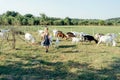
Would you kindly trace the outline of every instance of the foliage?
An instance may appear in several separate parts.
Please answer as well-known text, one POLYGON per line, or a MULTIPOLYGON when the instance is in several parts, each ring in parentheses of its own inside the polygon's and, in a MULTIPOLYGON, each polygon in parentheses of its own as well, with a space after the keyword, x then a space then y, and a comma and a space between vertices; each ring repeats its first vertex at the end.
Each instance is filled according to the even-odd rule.
POLYGON ((64 19, 53 17, 49 17, 45 14, 44 13, 40 13, 40 16, 37 17, 31 14, 28 14, 22 15, 17 12, 13 11, 7 11, 7 12, 2 14, 1 16, 0 14, 0 25, 17 25, 15 26, 22 25, 93 25, 97 26, 96 25, 100 26, 105 25, 112 25, 110 26, 115 25, 120 25, 120 18, 113 18, 105 20, 95 19, 80 19, 78 18, 74 19, 76 18, 71 18, 67 17, 63 18, 64 19))

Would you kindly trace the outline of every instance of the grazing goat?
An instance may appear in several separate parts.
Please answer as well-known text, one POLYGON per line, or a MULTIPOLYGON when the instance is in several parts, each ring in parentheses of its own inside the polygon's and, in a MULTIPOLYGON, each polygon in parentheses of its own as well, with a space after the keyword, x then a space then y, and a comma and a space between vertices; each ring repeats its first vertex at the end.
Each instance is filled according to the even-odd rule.
POLYGON ((101 43, 106 43, 107 47, 109 45, 116 46, 116 43, 112 36, 108 35, 104 35, 106 36, 101 36, 99 41, 98 44, 99 45, 101 43))
POLYGON ((76 37, 72 32, 67 32, 67 34, 66 32, 67 36, 66 34, 67 38, 76 37))
POLYGON ((53 32, 53 36, 56 37, 58 30, 54 29, 53 32))
POLYGON ((9 40, 8 39, 8 33, 10 30, 9 29, 7 30, 1 29, 0 32, 0 38, 5 39, 9 40))
POLYGON ((80 38, 72 37, 72 43, 76 43, 76 45, 79 41, 80 43, 80 38))
POLYGON ((40 35, 45 31, 42 30, 38 30, 38 35, 40 35))
POLYGON ((79 32, 70 31, 72 32, 70 33, 72 33, 77 37, 79 37, 79 32))
POLYGON ((95 39, 99 40, 101 36, 103 36, 105 35, 101 33, 97 33, 96 35, 95 33, 95 39))
POLYGON ((117 34, 113 33, 109 33, 105 35, 111 36, 114 40, 117 38, 117 34))
POLYGON ((82 36, 90 35, 83 32, 80 32, 79 35, 81 41, 84 41, 84 37, 82 36))
POLYGON ((98 43, 98 42, 93 36, 89 35, 85 35, 84 37, 83 35, 83 40, 86 41, 91 41, 89 42, 94 41, 96 42, 94 43, 98 43))
POLYGON ((62 31, 58 31, 57 33, 57 37, 59 37, 67 39, 67 37, 62 31))
POLYGON ((42 34, 39 34, 41 40, 45 39, 44 38, 44 32, 40 33, 42 34))
POLYGON ((31 43, 35 43, 35 39, 34 38, 30 33, 26 33, 25 35, 25 39, 26 41, 30 41, 31 43))
POLYGON ((6 33, 10 31, 10 29, 6 30, 5 29, 1 29, 0 32, 6 33))

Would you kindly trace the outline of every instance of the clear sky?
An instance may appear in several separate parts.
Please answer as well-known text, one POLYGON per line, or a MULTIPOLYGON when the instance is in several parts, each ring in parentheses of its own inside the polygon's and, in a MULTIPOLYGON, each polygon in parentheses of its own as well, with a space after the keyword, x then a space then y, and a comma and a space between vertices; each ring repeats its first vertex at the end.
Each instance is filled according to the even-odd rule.
POLYGON ((19 13, 24 15, 25 14, 29 13, 34 15, 35 16, 39 16, 40 13, 45 13, 47 16, 52 17, 56 17, 63 18, 67 17, 74 18, 91 19, 105 19, 117 17, 120 17, 120 0, 0 0, 0 14, 2 14, 9 10, 10 11, 14 11, 19 12, 19 13))

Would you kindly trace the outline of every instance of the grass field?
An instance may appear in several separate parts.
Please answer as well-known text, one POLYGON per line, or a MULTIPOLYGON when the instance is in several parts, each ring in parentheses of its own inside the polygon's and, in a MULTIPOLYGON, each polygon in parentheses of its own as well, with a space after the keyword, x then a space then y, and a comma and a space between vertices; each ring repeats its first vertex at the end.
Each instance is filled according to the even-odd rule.
MULTIPOLYGON (((41 46, 39 45, 41 44, 35 45, 31 45, 22 40, 17 36, 16 37, 16 50, 12 50, 11 47, 11 41, 8 42, 4 40, 5 41, 0 41, 0 80, 120 80, 120 43, 119 38, 120 40, 120 35, 118 35, 117 43, 117 47, 107 46, 104 44, 100 44, 98 47, 93 41, 92 43, 84 42, 83 44, 79 43, 77 45, 75 44, 71 44, 71 40, 67 40, 61 39, 60 43, 59 48, 55 48, 54 45, 49 47, 49 53, 45 53, 45 48, 41 46)), ((103 34, 110 33, 114 33, 118 34, 120 32, 120 28, 118 25, 117 27, 113 26, 50 26, 49 29, 51 34, 52 34, 52 30, 55 29, 63 31, 65 33, 72 30, 72 31, 83 32, 93 35, 95 33, 105 33, 103 34)), ((23 32, 29 32, 34 35, 37 41, 37 43, 40 43, 40 39, 38 36, 37 30, 45 28, 38 26, 20 26, 22 27, 18 29, 25 31, 23 32)), ((19 37, 24 38, 24 35, 19 37)))

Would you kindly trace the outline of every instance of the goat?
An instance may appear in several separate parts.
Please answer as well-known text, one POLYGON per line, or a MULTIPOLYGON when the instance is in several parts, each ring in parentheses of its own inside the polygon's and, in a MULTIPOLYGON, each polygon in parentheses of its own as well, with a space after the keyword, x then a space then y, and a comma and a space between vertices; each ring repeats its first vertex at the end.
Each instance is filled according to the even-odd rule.
POLYGON ((10 29, 6 30, 5 29, 1 29, 0 32, 6 33, 10 31, 10 29))
POLYGON ((25 39, 26 41, 30 41, 32 44, 35 43, 35 39, 34 38, 30 33, 26 33, 25 35, 25 39))
POLYGON ((54 29, 53 32, 53 36, 56 37, 58 30, 54 29))
POLYGON ((66 34, 67 38, 76 37, 72 32, 67 32, 67 34, 66 32, 67 36, 66 34))
POLYGON ((42 30, 38 30, 38 35, 42 34, 44 31, 42 30))
POLYGON ((0 32, 0 36, 3 40, 4 39, 8 40, 8 35, 9 37, 8 32, 11 30, 7 29, 9 30, 1 29, 0 32))
POLYGON ((79 37, 79 32, 70 31, 72 32, 70 33, 72 33, 77 37, 79 37))
POLYGON ((80 40, 80 38, 72 37, 72 43, 76 43, 77 44, 80 40))
POLYGON ((106 43, 107 47, 109 44, 112 44, 112 46, 116 46, 116 43, 112 36, 106 35, 105 36, 101 36, 99 41, 98 44, 99 45, 101 43, 106 43))
POLYGON ((105 35, 101 33, 97 33, 96 35, 95 33, 95 39, 99 40, 101 36, 103 36, 105 35))
POLYGON ((106 35, 110 36, 115 40, 117 38, 117 34, 113 33, 107 33, 106 35))
POLYGON ((89 42, 94 41, 96 42, 94 43, 98 43, 98 39, 97 41, 93 36, 89 35, 85 35, 84 37, 83 35, 83 40, 86 41, 91 41, 89 42))
POLYGON ((59 37, 67 39, 67 37, 62 31, 58 31, 57 33, 57 37, 59 37))
POLYGON ((38 38, 39 36, 42 41, 44 37, 44 31, 42 30, 38 30, 38 38))

